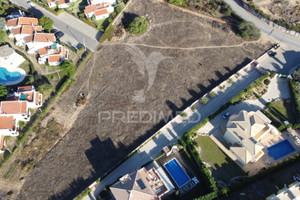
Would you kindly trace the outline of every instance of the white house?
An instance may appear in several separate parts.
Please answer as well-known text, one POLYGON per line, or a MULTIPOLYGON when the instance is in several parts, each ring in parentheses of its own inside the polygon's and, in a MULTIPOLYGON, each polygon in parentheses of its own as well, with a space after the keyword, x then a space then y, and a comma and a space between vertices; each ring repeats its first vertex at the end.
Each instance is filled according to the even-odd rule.
POLYGON ((114 8, 110 5, 112 4, 106 3, 101 3, 103 4, 94 5, 90 5, 86 7, 85 6, 84 12, 87 18, 90 18, 94 16, 96 20, 104 19, 110 16, 108 15, 114 11, 114 8))
POLYGON ((7 68, 15 68, 17 67, 25 61, 25 60, 21 55, 17 54, 13 48, 11 48, 7 45, 2 45, 4 46, 0 46, 0 66, 5 66, 7 68))
POLYGON ((17 92, 10 94, 7 95, 7 100, 14 101, 27 101, 27 104, 28 108, 37 108, 42 106, 42 101, 43 97, 41 93, 35 90, 34 86, 32 85, 28 86, 26 86, 18 87, 17 92))
POLYGON ((42 32, 42 26, 36 26, 24 25, 20 27, 13 28, 9 36, 11 38, 15 37, 15 43, 17 46, 21 46, 25 45, 25 37, 35 33, 36 32, 42 32))
POLYGON ((108 3, 112 5, 114 5, 118 2, 115 0, 88 0, 89 5, 98 5, 99 4, 108 3))
POLYGON ((25 41, 27 48, 27 52, 30 53, 37 53, 40 48, 46 47, 52 45, 56 40, 55 35, 52 33, 35 33, 31 35, 25 37, 25 41))
POLYGON ((0 116, 13 116, 16 120, 17 121, 29 121, 30 119, 30 113, 27 101, 4 101, 0 102, 0 116))
POLYGON ((6 28, 10 31, 14 28, 20 27, 24 25, 26 25, 37 26, 38 24, 38 20, 37 18, 27 17, 17 17, 19 18, 8 19, 6 22, 6 28))
POLYGON ((4 152, 5 142, 4 137, 7 136, 17 136, 19 135, 18 128, 18 124, 16 120, 13 116, 0 116, 0 153, 2 153, 4 152))
POLYGON ((39 54, 39 58, 38 60, 40 64, 48 62, 49 65, 52 66, 60 65, 64 60, 68 59, 69 52, 67 48, 64 46, 56 43, 49 46, 39 49, 38 54, 39 54))
POLYGON ((47 0, 48 6, 51 8, 58 6, 56 4, 56 0, 47 0))
POLYGON ((75 2, 75 0, 47 0, 48 5, 51 9, 52 8, 57 6, 59 9, 63 9, 69 7, 71 2, 75 2))
POLYGON ((254 112, 241 111, 241 112, 235 115, 230 116, 229 120, 226 126, 226 131, 224 134, 224 138, 228 143, 230 147, 230 150, 244 166, 246 164, 249 162, 255 162, 261 158, 264 154, 263 150, 264 146, 259 142, 266 134, 270 134, 275 128, 270 124, 271 120, 269 119, 262 113, 260 111, 254 112))
POLYGON ((17 136, 19 134, 18 129, 18 125, 16 119, 12 116, 0 116, 0 135, 9 136, 17 136))

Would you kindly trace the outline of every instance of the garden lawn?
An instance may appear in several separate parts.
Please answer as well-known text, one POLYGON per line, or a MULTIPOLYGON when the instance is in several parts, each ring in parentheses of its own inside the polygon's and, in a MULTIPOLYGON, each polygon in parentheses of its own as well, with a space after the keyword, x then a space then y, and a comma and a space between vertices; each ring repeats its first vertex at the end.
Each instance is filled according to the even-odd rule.
POLYGON ((272 106, 275 110, 275 112, 278 111, 279 119, 281 115, 281 117, 287 120, 291 123, 296 123, 295 112, 293 108, 293 104, 291 100, 289 99, 286 100, 278 100, 273 102, 272 106))
POLYGON ((202 161, 203 161, 211 165, 212 174, 215 179, 217 180, 221 180, 227 183, 229 183, 231 179, 232 178, 236 176, 241 176, 246 175, 244 171, 233 161, 212 141, 210 137, 206 136, 200 136, 195 139, 195 141, 197 144, 197 148, 201 148, 200 153, 199 151, 202 161))

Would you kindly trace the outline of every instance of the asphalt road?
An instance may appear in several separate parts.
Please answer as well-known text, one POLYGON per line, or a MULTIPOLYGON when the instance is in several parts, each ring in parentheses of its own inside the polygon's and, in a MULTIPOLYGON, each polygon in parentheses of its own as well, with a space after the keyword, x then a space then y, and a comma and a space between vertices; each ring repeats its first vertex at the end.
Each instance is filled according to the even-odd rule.
POLYGON ((76 18, 69 14, 64 12, 57 16, 43 8, 35 4, 35 8, 28 5, 26 0, 11 0, 11 2, 25 9, 26 9, 37 17, 40 17, 44 15, 51 18, 54 22, 53 27, 61 31, 65 34, 60 40, 65 43, 72 46, 77 47, 78 44, 83 44, 88 48, 93 51, 97 49, 99 43, 98 40, 101 36, 101 32, 76 18))
POLYGON ((253 22, 256 26, 256 27, 260 29, 262 33, 266 35, 270 38, 278 42, 279 43, 283 43, 288 44, 295 47, 300 48, 300 38, 285 33, 276 29, 273 29, 273 27, 263 22, 243 8, 241 6, 237 1, 233 0, 223 0, 228 4, 229 4, 234 12, 242 18, 247 21, 253 22))

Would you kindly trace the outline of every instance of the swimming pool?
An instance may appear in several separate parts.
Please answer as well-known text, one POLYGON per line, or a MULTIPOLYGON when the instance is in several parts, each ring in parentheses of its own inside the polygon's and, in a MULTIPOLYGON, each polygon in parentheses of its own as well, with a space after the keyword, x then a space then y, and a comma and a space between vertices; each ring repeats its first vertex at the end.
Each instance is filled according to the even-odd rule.
POLYGON ((274 159, 274 160, 278 160, 286 156, 295 152, 296 150, 293 145, 292 145, 288 139, 285 139, 269 147, 267 147, 268 153, 268 155, 274 159))
POLYGON ((3 83, 9 82, 13 82, 19 80, 21 76, 21 73, 17 71, 15 72, 9 72, 6 68, 0 67, 0 84, 3 83))
POLYGON ((168 172, 171 176, 179 188, 187 183, 190 179, 190 178, 186 173, 182 167, 180 165, 176 159, 175 158, 173 159, 164 165, 168 172))

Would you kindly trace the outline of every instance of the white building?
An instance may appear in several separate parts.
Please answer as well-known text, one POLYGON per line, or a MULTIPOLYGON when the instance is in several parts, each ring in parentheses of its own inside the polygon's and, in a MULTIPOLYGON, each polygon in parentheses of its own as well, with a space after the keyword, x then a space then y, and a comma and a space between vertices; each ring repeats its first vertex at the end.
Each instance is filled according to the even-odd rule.
POLYGON ((56 40, 55 35, 52 33, 35 33, 31 35, 25 37, 25 41, 27 48, 27 52, 30 53, 38 53, 38 50, 44 47, 46 47, 52 45, 56 40))
POLYGON ((7 95, 7 100, 14 101, 27 101, 27 104, 28 108, 37 108, 42 106, 43 95, 40 92, 36 91, 33 85, 29 85, 31 86, 26 86, 18 87, 17 92, 10 94, 7 95))
POLYGON ((38 60, 40 64, 42 64, 48 62, 49 65, 52 66, 56 66, 61 64, 64 60, 68 59, 69 52, 67 48, 64 46, 55 43, 50 46, 49 46, 39 49, 38 54, 39 54, 39 58, 38 60))
POLYGON ((110 13, 114 12, 114 8, 108 3, 101 3, 103 4, 94 5, 90 5, 85 7, 84 12, 87 18, 90 18, 94 16, 96 20, 104 19, 108 17, 110 13))
POLYGON ((289 186, 282 189, 277 192, 277 196, 276 194, 274 194, 266 198, 266 200, 299 200, 300 198, 300 182, 297 181, 293 183, 289 185, 289 186))
POLYGON ((37 26, 38 24, 38 20, 37 18, 27 17, 17 17, 19 18, 8 19, 6 22, 6 29, 8 29, 10 31, 14 28, 20 27, 24 25, 37 26))
POLYGON ((17 121, 29 121, 30 119, 30 113, 27 101, 4 101, 0 102, 0 116, 13 116, 16 120, 17 121))
POLYGON ((9 37, 11 38, 15 38, 15 43, 17 46, 21 46, 25 45, 25 37, 34 34, 36 32, 42 32, 42 26, 34 26, 28 25, 24 25, 20 27, 16 27, 12 29, 10 34, 9 37))
POLYGON ((57 7, 60 9, 63 9, 69 7, 71 2, 75 2, 75 0, 47 0, 48 5, 50 8, 57 7))
POLYGON ((108 3, 112 5, 114 5, 118 2, 115 0, 88 0, 89 5, 98 5, 99 4, 108 3))
POLYGON ((261 158, 264 154, 263 150, 264 146, 259 142, 266 134, 270 134, 272 132, 276 133, 275 131, 276 129, 270 124, 271 120, 269 119, 262 113, 260 111, 254 112, 241 111, 241 112, 235 115, 230 116, 229 120, 226 126, 226 131, 224 134, 224 138, 228 143, 230 147, 230 150, 244 166, 246 164, 249 162, 255 162, 261 158))
POLYGON ((4 152, 5 142, 4 137, 7 136, 17 136, 19 135, 18 128, 18 124, 16 120, 13 116, 0 116, 0 153, 2 153, 4 152))

